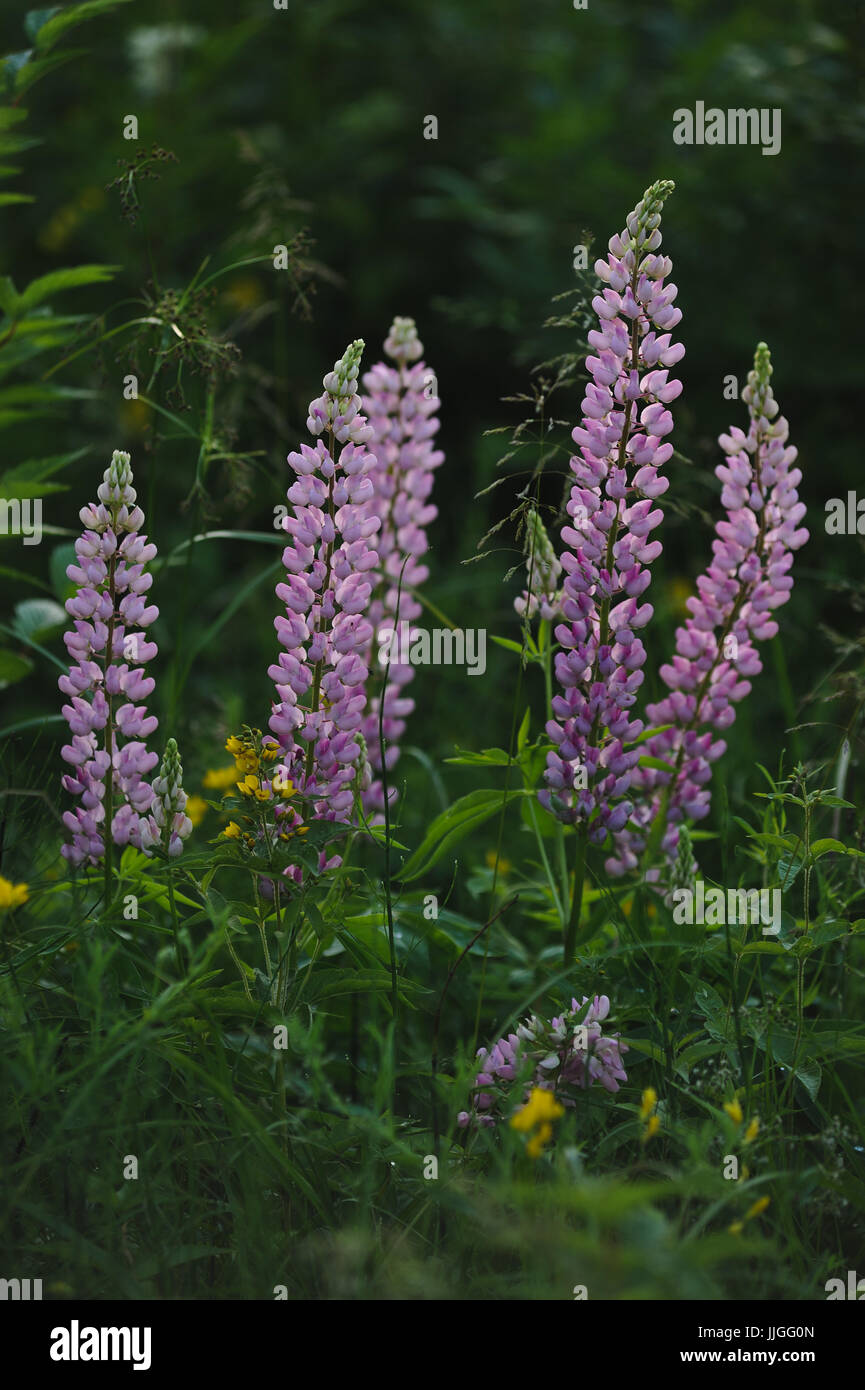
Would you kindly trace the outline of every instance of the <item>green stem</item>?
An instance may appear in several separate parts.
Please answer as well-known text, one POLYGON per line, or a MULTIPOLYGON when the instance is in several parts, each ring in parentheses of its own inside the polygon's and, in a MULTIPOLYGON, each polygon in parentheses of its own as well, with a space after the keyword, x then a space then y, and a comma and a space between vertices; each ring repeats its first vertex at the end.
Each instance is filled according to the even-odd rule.
POLYGON ((573 893, 571 901, 571 909, 564 940, 564 964, 567 969, 573 963, 582 905, 586 866, 586 856, 588 841, 588 830, 584 823, 578 827, 576 837, 576 850, 573 893))
POLYGON ((172 866, 169 861, 167 872, 170 905, 178 968, 182 974, 184 967, 179 934, 179 923, 175 898, 172 866))

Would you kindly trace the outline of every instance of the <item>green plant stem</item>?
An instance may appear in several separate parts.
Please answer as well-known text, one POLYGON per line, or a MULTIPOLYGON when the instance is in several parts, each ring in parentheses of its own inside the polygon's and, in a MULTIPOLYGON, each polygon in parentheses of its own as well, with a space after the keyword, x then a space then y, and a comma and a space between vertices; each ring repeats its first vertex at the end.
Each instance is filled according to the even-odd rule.
POLYGON ((567 969, 573 963, 582 905, 586 867, 586 857, 588 841, 588 827, 583 824, 578 827, 576 837, 576 850, 574 870, 574 883, 570 914, 564 938, 564 964, 567 969))

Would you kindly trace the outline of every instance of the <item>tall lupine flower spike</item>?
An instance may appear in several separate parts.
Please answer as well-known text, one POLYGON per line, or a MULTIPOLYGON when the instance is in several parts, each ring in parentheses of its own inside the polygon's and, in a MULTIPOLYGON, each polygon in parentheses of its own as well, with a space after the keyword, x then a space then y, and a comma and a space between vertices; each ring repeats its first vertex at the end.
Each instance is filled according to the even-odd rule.
POLYGON ((788 601, 794 583, 790 571, 795 552, 808 540, 809 531, 800 525, 807 509, 797 496, 802 471, 794 466, 798 450, 787 444, 789 427, 774 398, 770 383, 772 371, 769 348, 760 342, 742 397, 748 406, 750 422, 747 434, 736 426, 718 438, 727 460, 716 468, 727 518, 716 523, 712 563, 697 583, 698 593, 686 602, 691 614, 676 634, 676 652, 671 662, 659 671, 671 694, 646 709, 652 725, 673 725, 646 741, 646 752, 673 765, 674 773, 643 767, 635 772, 633 789, 639 797, 631 825, 617 839, 617 853, 606 866, 617 875, 634 868, 647 840, 649 827, 660 817, 663 847, 669 859, 676 858, 680 824, 704 818, 709 811, 711 767, 727 746, 717 735, 735 721, 735 705, 746 696, 763 665, 754 643, 771 639, 779 629, 771 613, 788 601))
POLYGON ((542 619, 549 621, 561 616, 562 593, 559 586, 562 568, 537 509, 533 505, 526 516, 524 539, 524 548, 526 556, 527 588, 514 601, 514 608, 519 615, 530 620, 539 612, 542 619))
MULTIPOLYGON (((581 451, 569 461, 575 478, 567 508, 573 524, 563 528, 563 622, 554 631, 561 648, 555 662, 556 676, 565 693, 552 699, 554 719, 546 727, 555 747, 549 754, 542 803, 563 821, 577 824, 583 837, 596 844, 624 826, 632 809, 626 797, 639 750, 625 748, 639 736, 643 722, 629 715, 642 680, 646 653, 638 633, 652 617, 652 605, 639 602, 650 582, 649 567, 663 547, 650 536, 663 517, 654 502, 670 485, 658 472, 674 452, 666 438, 674 425, 667 405, 681 393, 681 383, 668 375, 685 350, 670 337, 682 314, 673 304, 677 287, 665 283, 672 267, 669 257, 659 255, 661 208, 674 184, 662 180, 648 189, 621 233, 610 240, 608 259, 596 261, 595 270, 607 288, 592 301, 600 326, 588 334, 597 355, 586 358, 592 377, 583 402, 583 423, 572 434, 581 451)), ((575 889, 573 910, 578 916, 581 883, 575 889)))
POLYGON ((146 850, 159 842, 165 852, 171 859, 182 854, 183 842, 192 831, 192 822, 185 812, 187 797, 182 785, 182 767, 175 738, 168 738, 159 774, 154 780, 152 786, 154 795, 153 810, 142 830, 142 845, 146 850))
MULTIPOLYGON (((297 791, 303 818, 348 822, 351 814, 368 675, 365 659, 374 629, 365 614, 371 598, 372 574, 379 561, 373 542, 380 522, 369 510, 374 488, 369 474, 376 460, 364 447, 373 433, 360 409, 358 374, 364 343, 357 339, 323 379, 324 393, 310 404, 307 428, 317 440, 314 448, 304 444, 287 458, 297 477, 286 494, 294 512, 282 522, 292 541, 282 554, 287 578, 275 588, 287 614, 274 620, 282 652, 268 673, 277 686, 269 725, 282 760, 273 770, 276 781, 297 791)), ((321 855, 321 867, 337 866, 340 860, 321 855)), ((288 872, 299 882, 302 871, 295 866, 288 872)), ((292 820, 297 822, 300 812, 292 806, 292 820)))
MULTIPOLYGON (((423 348, 412 319, 396 317, 383 347, 395 366, 380 362, 364 375, 363 406, 373 431, 371 446, 377 460, 371 475, 375 491, 369 509, 382 520, 376 543, 380 559, 378 582, 368 614, 375 628, 374 648, 380 647, 381 635, 400 623, 399 632, 411 632, 409 625, 423 610, 412 592, 428 578, 428 567, 421 561, 428 548, 426 529, 437 515, 437 509, 429 500, 435 473, 445 455, 432 444, 440 425, 437 416, 440 405, 434 375, 422 359, 423 348)), ((415 703, 403 691, 414 675, 412 666, 392 659, 387 673, 382 728, 387 745, 387 770, 392 769, 399 757, 399 742, 415 703)), ((384 808, 379 730, 380 697, 373 686, 363 728, 374 778, 364 795, 364 810, 374 815, 384 808)))
POLYGON ((61 692, 71 698, 63 708, 73 740, 61 750, 63 759, 73 770, 62 777, 62 786, 82 802, 62 817, 72 839, 60 851, 74 865, 98 863, 112 843, 142 847, 143 823, 153 801, 153 791, 146 778, 158 760, 144 742, 159 722, 139 703, 151 695, 155 681, 143 673, 142 664, 157 655, 157 645, 145 639, 144 632, 158 616, 158 609, 145 599, 153 580, 144 567, 156 556, 156 546, 140 533, 145 519, 136 499, 129 453, 115 451, 98 491, 98 502, 80 510, 85 530, 75 544, 77 563, 67 567, 67 575, 76 585, 76 593, 64 606, 75 622, 64 638, 73 666, 57 681, 61 692))

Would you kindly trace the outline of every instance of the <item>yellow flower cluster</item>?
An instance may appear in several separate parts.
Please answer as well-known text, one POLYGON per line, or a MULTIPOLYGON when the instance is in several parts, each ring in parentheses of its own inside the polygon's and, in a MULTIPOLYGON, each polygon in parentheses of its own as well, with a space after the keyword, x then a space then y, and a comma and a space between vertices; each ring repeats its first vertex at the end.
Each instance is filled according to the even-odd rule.
MULTIPOLYGON (((742 1107, 737 1097, 731 1102, 724 1103, 723 1109, 736 1125, 742 1125, 744 1118, 742 1107)), ((744 1143, 749 1144, 755 1140, 759 1131, 760 1122, 758 1117, 752 1117, 743 1135, 744 1143)))
POLYGON ((527 1133, 534 1131, 526 1146, 526 1154, 533 1159, 540 1157, 545 1147, 553 1137, 553 1120, 560 1118, 564 1113, 564 1108, 555 1098, 553 1093, 543 1088, 534 1087, 528 1101, 509 1119, 510 1126, 518 1131, 527 1133))
POLYGON ((287 799, 296 794, 296 786, 287 778, 275 778, 271 780, 262 775, 263 766, 276 760, 280 750, 274 745, 262 744, 259 731, 254 730, 250 739, 242 739, 230 735, 224 747, 235 757, 235 775, 239 772, 243 776, 239 781, 232 779, 239 794, 264 803, 278 797, 287 799))
POLYGON ((29 895, 29 886, 25 883, 15 884, 0 875, 0 911, 9 911, 27 902, 29 895))
POLYGON ((641 1143, 645 1144, 657 1133, 660 1127, 660 1120, 655 1110, 658 1103, 658 1097, 654 1088, 648 1087, 642 1093, 640 1109, 640 1119, 646 1122, 641 1138, 641 1143))

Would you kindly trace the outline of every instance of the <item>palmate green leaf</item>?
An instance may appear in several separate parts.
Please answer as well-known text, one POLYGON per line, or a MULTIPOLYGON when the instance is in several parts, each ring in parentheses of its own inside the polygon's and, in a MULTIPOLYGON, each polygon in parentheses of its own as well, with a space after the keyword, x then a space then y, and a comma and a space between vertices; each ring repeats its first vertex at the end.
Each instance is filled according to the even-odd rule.
POLYGON ((44 53, 69 29, 129 2, 129 0, 84 0, 84 3, 62 7, 31 11, 26 15, 24 23, 26 31, 38 52, 44 53))
POLYGON ((470 832, 499 812, 506 803, 532 793, 521 788, 504 791, 497 789, 475 791, 459 799, 433 820, 422 843, 404 866, 394 874, 401 882, 408 882, 427 871, 450 849, 470 832))

